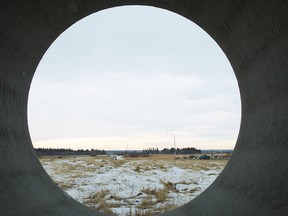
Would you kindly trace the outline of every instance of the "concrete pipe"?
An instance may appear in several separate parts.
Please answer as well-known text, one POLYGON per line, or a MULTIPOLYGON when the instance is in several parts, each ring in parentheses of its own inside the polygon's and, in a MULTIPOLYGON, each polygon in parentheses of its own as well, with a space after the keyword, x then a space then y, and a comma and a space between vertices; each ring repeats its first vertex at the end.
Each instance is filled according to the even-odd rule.
POLYGON ((36 68, 45 52, 57 37, 74 23, 92 13, 108 8, 125 5, 148 5, 170 10, 191 20, 204 29, 220 46, 229 60, 235 72, 240 90, 242 105, 242 117, 239 135, 233 156, 224 170, 214 183, 205 191, 195 199, 174 211, 162 214, 168 216, 185 216, 189 215, 202 216, 229 216, 234 215, 249 216, 288 215, 288 96, 288 1, 282 0, 267 1, 247 0, 111 0, 59 0, 55 1, 33 0, 0 0, 0 7, 0 161, 0 216, 31 216, 35 215, 48 216, 81 216, 104 215, 88 209, 71 198, 58 188, 43 169, 35 154, 29 135, 27 120, 27 103, 30 84, 36 68))

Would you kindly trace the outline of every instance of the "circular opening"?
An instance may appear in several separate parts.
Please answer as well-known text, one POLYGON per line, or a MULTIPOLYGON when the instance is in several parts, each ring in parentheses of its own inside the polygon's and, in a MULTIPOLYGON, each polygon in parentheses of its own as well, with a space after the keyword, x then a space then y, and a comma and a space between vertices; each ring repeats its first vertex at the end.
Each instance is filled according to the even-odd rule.
POLYGON ((154 214, 171 209, 187 202, 200 193, 218 176, 226 162, 219 160, 208 161, 195 159, 201 155, 184 154, 188 147, 204 150, 216 149, 220 152, 233 149, 238 131, 240 119, 240 101, 236 80, 229 62, 217 44, 204 32, 190 21, 171 12, 150 7, 129 6, 111 9, 100 12, 86 18, 71 27, 57 39, 47 52, 38 68, 31 87, 29 102, 29 126, 35 148, 63 148, 49 152, 62 157, 47 157, 40 159, 47 171, 60 187, 76 199, 93 208, 108 213, 122 215, 141 213, 154 214), (115 150, 129 152, 140 149, 142 157, 124 158, 120 156, 99 156, 102 152, 111 153, 115 150), (177 155, 155 155, 165 148, 170 150, 174 147, 181 149, 177 155), (62 150, 66 148, 77 150, 76 155, 91 155, 88 157, 65 157, 75 152, 62 150))

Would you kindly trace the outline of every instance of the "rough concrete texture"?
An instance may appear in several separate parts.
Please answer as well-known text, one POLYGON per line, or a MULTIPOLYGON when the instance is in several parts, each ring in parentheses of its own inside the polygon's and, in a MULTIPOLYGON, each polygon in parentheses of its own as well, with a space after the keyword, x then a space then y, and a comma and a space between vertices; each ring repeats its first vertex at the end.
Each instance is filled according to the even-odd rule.
POLYGON ((0 0, 0 153, 0 216, 31 216, 35 215, 48 216, 78 216, 103 215, 88 209, 70 198, 53 183, 40 164, 33 150, 27 124, 27 101, 30 84, 36 68, 43 55, 56 38, 72 24, 90 14, 106 8, 124 5, 150 5, 170 10, 186 17, 200 26, 216 41, 226 54, 236 74, 241 94, 242 106, 241 128, 233 156, 220 176, 205 192, 189 203, 172 212, 163 215, 170 216, 185 216, 189 215, 202 216, 241 216, 264 216, 268 215, 283 216, 288 215, 288 111, 288 1, 284 0, 142 0, 55 0, 49 1, 39 0, 0 0))

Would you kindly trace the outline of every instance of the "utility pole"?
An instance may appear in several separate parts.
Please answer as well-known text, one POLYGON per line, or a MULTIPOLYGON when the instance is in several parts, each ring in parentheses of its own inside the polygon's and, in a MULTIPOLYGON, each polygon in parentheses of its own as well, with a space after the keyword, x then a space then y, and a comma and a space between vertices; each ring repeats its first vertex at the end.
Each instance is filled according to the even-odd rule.
POLYGON ((176 154, 176 138, 175 134, 171 132, 167 132, 167 134, 169 134, 173 135, 174 139, 174 150, 175 148, 174 154, 176 154))

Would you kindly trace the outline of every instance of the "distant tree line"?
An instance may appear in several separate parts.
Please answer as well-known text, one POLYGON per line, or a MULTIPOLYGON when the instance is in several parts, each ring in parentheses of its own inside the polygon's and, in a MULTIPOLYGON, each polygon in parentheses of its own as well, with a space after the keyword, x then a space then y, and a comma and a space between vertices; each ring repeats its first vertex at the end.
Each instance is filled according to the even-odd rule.
POLYGON ((176 154, 201 154, 201 150, 197 149, 193 147, 183 148, 182 149, 180 148, 174 149, 176 148, 171 147, 173 148, 167 149, 169 148, 165 148, 160 152, 163 154, 175 154, 176 151, 176 154))
POLYGON ((158 148, 147 148, 149 149, 144 149, 143 152, 143 154, 160 154, 160 152, 158 148))
POLYGON ((157 148, 151 148, 145 149, 143 150, 143 154, 175 154, 176 151, 176 154, 201 154, 201 150, 197 149, 193 147, 187 148, 176 148, 178 149, 173 148, 167 149, 169 148, 165 148, 161 151, 157 148))
POLYGON ((74 155, 104 155, 107 153, 103 150, 91 149, 90 150, 86 149, 87 150, 81 149, 76 150, 60 148, 59 149, 51 148, 35 148, 34 150, 38 156, 57 156, 74 155))

